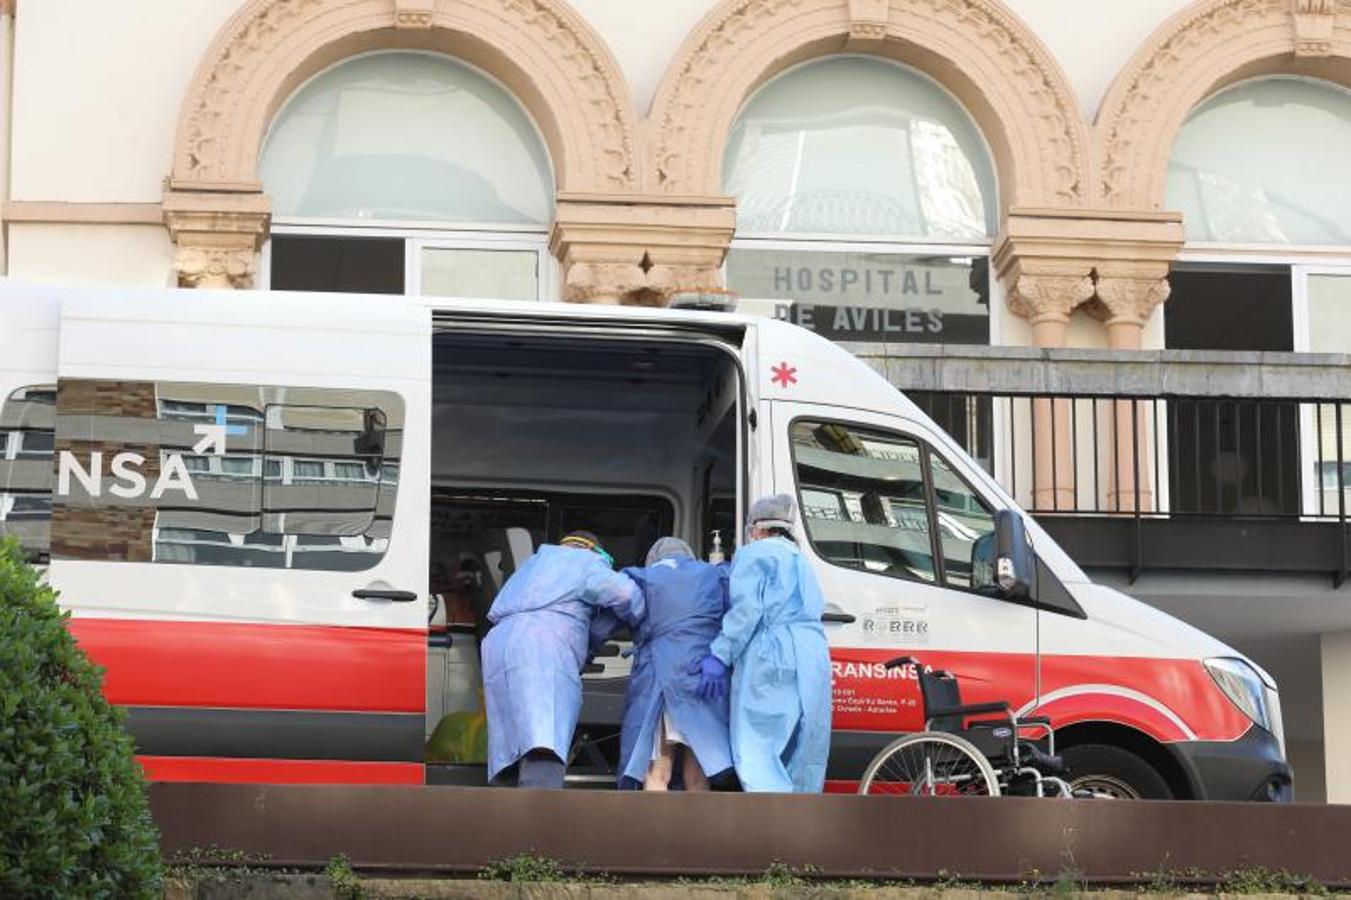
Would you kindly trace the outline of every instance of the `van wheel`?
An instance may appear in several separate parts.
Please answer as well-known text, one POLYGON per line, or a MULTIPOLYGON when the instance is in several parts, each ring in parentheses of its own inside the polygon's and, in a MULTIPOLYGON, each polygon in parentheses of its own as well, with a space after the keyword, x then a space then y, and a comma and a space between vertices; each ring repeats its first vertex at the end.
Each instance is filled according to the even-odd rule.
POLYGON ((1172 799, 1173 794, 1163 777, 1147 762, 1135 754, 1115 746, 1100 744, 1083 744, 1064 749, 1061 754, 1070 772, 1071 789, 1090 791, 1096 796, 1115 799, 1172 799))

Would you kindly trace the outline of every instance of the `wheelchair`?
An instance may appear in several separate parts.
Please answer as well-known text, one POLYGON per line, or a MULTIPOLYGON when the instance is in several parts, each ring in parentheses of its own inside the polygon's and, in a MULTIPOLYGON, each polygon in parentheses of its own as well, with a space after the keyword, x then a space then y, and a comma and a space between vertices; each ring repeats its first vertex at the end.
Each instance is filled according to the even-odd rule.
POLYGON ((859 794, 926 796, 995 796, 1072 797, 1066 765, 1054 752, 1054 735, 1049 718, 1037 716, 1017 716, 1008 701, 963 705, 956 676, 946 671, 929 671, 912 656, 892 658, 885 665, 888 670, 907 665, 915 666, 919 683, 926 731, 901 736, 878 753, 866 768, 859 788, 859 794), (1047 751, 1025 735, 1038 735, 1046 743, 1047 751))

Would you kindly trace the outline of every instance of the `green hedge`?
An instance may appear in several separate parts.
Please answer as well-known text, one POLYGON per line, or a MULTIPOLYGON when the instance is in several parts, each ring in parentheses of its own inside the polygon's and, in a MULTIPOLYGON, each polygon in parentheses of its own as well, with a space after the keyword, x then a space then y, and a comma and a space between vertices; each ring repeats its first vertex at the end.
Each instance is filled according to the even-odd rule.
POLYGON ((0 541, 0 898, 150 898, 161 894, 161 874, 156 829, 150 817, 142 774, 134 759, 131 739, 123 728, 122 713, 103 700, 101 671, 82 654, 66 627, 67 616, 57 608, 55 591, 41 582, 37 571, 26 563, 15 540, 0 541))

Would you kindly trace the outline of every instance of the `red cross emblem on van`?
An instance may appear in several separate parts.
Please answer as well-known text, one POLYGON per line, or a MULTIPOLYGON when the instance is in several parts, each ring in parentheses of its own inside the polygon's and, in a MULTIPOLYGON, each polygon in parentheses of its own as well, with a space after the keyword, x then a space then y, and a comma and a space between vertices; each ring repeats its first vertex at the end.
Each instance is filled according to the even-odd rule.
POLYGON ((771 367, 772 376, 771 381, 786 388, 797 383, 796 368, 791 366, 785 361, 776 366, 771 367))

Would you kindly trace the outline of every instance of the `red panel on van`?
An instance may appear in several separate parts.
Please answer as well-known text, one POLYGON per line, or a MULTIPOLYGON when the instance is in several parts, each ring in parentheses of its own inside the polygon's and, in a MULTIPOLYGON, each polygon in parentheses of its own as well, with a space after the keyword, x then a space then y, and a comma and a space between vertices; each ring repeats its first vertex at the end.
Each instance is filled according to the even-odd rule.
POLYGON ((420 630, 301 625, 113 619, 79 617, 70 619, 71 631, 94 662, 106 668, 105 693, 111 703, 132 706, 255 708, 389 712, 422 712, 425 708, 425 633, 420 630))
POLYGON ((424 784, 424 766, 414 763, 363 762, 318 760, 259 759, 137 756, 148 779, 154 781, 181 781, 225 783, 322 784, 424 784))

